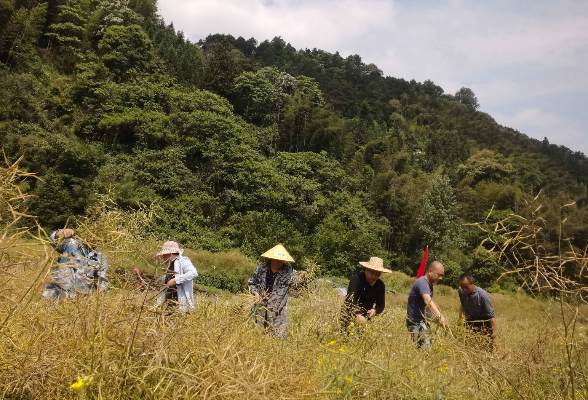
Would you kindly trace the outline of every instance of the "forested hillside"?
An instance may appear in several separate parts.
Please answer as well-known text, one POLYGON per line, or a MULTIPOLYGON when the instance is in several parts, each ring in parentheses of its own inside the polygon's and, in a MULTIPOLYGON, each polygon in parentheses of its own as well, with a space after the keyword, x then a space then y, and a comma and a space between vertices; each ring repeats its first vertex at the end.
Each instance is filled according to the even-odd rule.
POLYGON ((496 123, 489 114, 481 112, 475 95, 468 87, 449 95, 431 81, 417 82, 386 76, 374 64, 365 64, 358 55, 346 57, 315 49, 297 50, 280 38, 262 42, 214 34, 194 44, 159 17, 154 0, 59 0, 41 1, 0 0, 0 142, 9 161, 26 154, 22 166, 43 180, 29 179, 23 189, 34 194, 29 210, 46 229, 64 226, 73 217, 85 214, 100 194, 110 193, 121 209, 155 204, 159 209, 154 235, 179 241, 184 246, 215 251, 237 248, 254 257, 281 240, 298 261, 305 257, 316 261, 328 275, 349 275, 361 260, 380 255, 396 269, 413 273, 427 244, 433 257, 445 262, 450 285, 461 271, 472 270, 486 286, 495 280, 501 269, 491 247, 476 250, 484 238, 482 230, 467 224, 494 221, 514 213, 523 213, 527 203, 540 194, 547 247, 559 243, 560 206, 577 201, 567 209, 561 235, 582 251, 588 244, 588 161, 582 153, 532 138, 496 123))

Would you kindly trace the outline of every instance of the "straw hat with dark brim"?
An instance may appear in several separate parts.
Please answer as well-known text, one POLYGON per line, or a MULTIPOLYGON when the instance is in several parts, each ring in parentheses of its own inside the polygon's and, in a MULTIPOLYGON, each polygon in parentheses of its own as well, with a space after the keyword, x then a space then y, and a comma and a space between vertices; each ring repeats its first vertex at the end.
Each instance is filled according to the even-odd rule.
POLYGON ((359 264, 370 270, 378 271, 386 273, 391 273, 392 271, 388 269, 384 268, 384 264, 382 259, 378 257, 371 257, 369 261, 370 262, 359 262, 359 264))
POLYGON ((295 262, 295 261, 290 255, 281 243, 279 243, 279 244, 262 254, 261 257, 289 262, 295 262))

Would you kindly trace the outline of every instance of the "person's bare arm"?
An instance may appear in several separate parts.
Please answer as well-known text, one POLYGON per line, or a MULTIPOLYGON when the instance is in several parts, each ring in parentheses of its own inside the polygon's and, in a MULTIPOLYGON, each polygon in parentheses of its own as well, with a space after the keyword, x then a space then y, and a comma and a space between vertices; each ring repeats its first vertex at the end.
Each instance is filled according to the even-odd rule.
POLYGON ((463 314, 464 316, 464 307, 462 303, 460 306, 459 321, 461 325, 463 314))
POLYGON ((434 316, 439 316, 440 314, 440 322, 443 327, 447 326, 447 322, 445 318, 441 313, 438 307, 432 298, 429 294, 422 294, 422 297, 426 305, 434 316))

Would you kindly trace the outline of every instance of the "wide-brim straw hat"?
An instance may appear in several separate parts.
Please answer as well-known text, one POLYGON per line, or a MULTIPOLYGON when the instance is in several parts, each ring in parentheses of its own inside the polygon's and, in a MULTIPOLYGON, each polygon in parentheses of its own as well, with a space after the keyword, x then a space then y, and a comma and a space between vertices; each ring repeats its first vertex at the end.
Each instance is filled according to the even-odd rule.
POLYGON ((163 256, 169 254, 179 254, 183 253, 184 250, 180 248, 177 242, 172 241, 168 241, 163 244, 161 251, 153 257, 154 259, 159 260, 163 260, 163 256))
POLYGON ((262 254, 261 257, 289 262, 295 262, 295 261, 290 255, 281 243, 279 243, 279 244, 262 254))
POLYGON ((359 264, 366 268, 371 270, 378 271, 386 273, 391 273, 392 271, 388 269, 384 268, 384 264, 382 259, 378 257, 371 257, 369 261, 370 262, 359 262, 359 264))

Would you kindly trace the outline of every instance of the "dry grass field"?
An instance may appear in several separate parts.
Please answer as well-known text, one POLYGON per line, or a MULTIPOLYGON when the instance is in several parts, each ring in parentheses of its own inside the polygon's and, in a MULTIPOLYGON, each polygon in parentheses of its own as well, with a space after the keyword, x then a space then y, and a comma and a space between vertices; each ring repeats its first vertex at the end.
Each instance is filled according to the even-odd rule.
MULTIPOLYGON (((437 300, 450 322, 449 331, 438 330, 432 351, 417 351, 404 325, 406 294, 388 296, 386 312, 368 324, 360 335, 343 338, 338 336, 338 314, 343 299, 327 284, 315 281, 301 297, 290 299, 288 340, 280 341, 259 332, 250 321, 251 295, 196 295, 195 311, 190 314, 166 317, 153 307, 155 292, 135 290, 120 280, 102 302, 93 297, 64 302, 58 307, 45 301, 40 295, 54 265, 55 256, 47 246, 30 244, 21 248, 16 246, 4 257, 0 277, 0 398, 17 399, 39 398, 50 399, 86 398, 91 399, 284 398, 449 399, 482 398, 511 399, 587 399, 586 390, 588 308, 580 308, 573 336, 566 336, 562 326, 560 301, 532 298, 526 295, 492 295, 498 318, 500 337, 497 353, 467 346, 457 321, 459 304, 456 292, 448 288, 439 288, 437 300), (69 387, 84 375, 93 379, 79 394, 69 387), (571 373, 566 349, 576 352, 571 373), (574 380, 575 393, 571 393, 571 376, 574 380)), ((125 257, 110 256, 111 265, 115 268, 125 257)), ((221 265, 225 257, 234 258, 236 254, 216 255, 221 265)), ((212 255, 200 254, 203 260, 212 255)))

